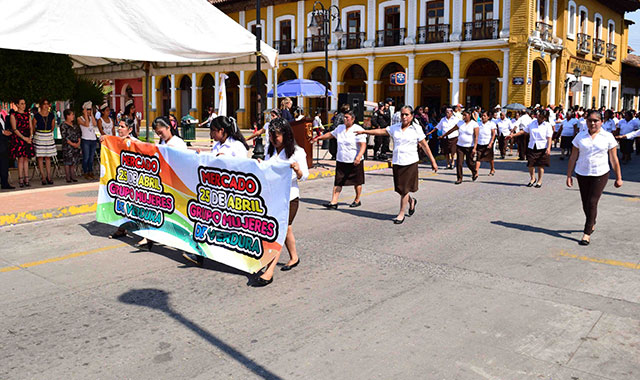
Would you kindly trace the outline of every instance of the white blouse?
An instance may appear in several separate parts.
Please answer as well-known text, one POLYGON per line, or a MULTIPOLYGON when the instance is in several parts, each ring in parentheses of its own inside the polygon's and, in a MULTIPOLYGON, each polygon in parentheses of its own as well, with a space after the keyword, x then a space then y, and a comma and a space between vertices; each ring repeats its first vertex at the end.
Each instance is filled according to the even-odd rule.
POLYGON ((552 124, 546 121, 539 125, 537 119, 524 127, 524 131, 529 134, 530 138, 528 146, 529 149, 547 149, 548 139, 553 136, 553 129, 552 124))
POLYGON ((492 121, 486 121, 488 122, 480 125, 479 126, 478 146, 479 145, 488 145, 491 141, 492 131, 497 129, 496 123, 492 121))
MULTIPOLYGON (((452 116, 452 117, 448 119, 445 117, 442 118, 436 127, 441 133, 439 134, 443 135, 446 134, 449 130, 456 126, 460 121, 460 119, 454 116, 452 116)), ((457 130, 448 135, 447 138, 450 139, 457 137, 458 137, 459 134, 457 130)))
POLYGON ((494 121, 496 124, 498 128, 501 135, 507 137, 505 136, 509 136, 511 132, 512 124, 511 120, 507 118, 503 119, 495 119, 498 121, 494 121))
POLYGON ((582 176, 601 176, 610 171, 609 162, 609 158, 608 154, 609 150, 614 148, 618 145, 613 135, 602 129, 593 137, 587 132, 581 132, 573 139, 573 145, 579 149, 579 153, 575 168, 575 172, 582 176))
POLYGON ((458 138, 457 145, 461 147, 472 147, 474 144, 474 129, 479 127, 477 122, 472 120, 468 123, 461 121, 457 124, 459 134, 458 138))
POLYGON ((578 123, 578 119, 573 118, 572 119, 563 121, 562 125, 562 129, 561 136, 566 137, 572 137, 576 134, 575 132, 575 128, 578 123))
POLYGON ((188 148, 185 142, 180 137, 176 136, 172 136, 172 137, 167 143, 163 140, 159 141, 159 145, 164 145, 178 149, 183 150, 188 150, 188 148))
POLYGON ((640 137, 640 129, 635 131, 624 135, 627 139, 633 139, 637 137, 640 137))
POLYGON ((248 151, 242 142, 238 141, 231 137, 227 137, 227 138, 223 144, 218 141, 215 142, 212 148, 211 153, 216 156, 220 155, 224 155, 226 157, 243 158, 247 158, 248 151))
POLYGON ((366 143, 366 137, 364 134, 360 135, 355 134, 356 131, 361 131, 364 129, 359 125, 354 124, 348 130, 344 124, 341 124, 330 133, 337 139, 338 146, 336 158, 338 162, 349 163, 353 163, 359 151, 358 143, 366 143))
MULTIPOLYGON (((90 119, 89 122, 89 126, 84 126, 80 124, 81 132, 81 138, 85 140, 97 140, 97 136, 95 131, 96 125, 94 125, 92 119, 90 119)), ((84 122, 84 116, 80 116, 79 119, 82 119, 84 122)))
POLYGON ((290 201, 300 197, 300 193, 298 183, 298 181, 304 181, 309 175, 306 153, 303 148, 296 146, 294 153, 290 158, 286 158, 286 153, 283 148, 279 154, 274 148, 274 156, 269 156, 269 147, 268 143, 265 147, 265 161, 270 160, 275 160, 276 162, 289 163, 297 162, 302 173, 302 176, 299 180, 295 171, 291 170, 292 174, 291 180, 290 201))
POLYGON ((392 164, 395 165, 407 166, 419 161, 419 158, 417 144, 426 138, 425 134, 419 124, 416 122, 408 126, 403 132, 401 123, 394 124, 386 128, 386 130, 393 140, 393 153, 392 164))

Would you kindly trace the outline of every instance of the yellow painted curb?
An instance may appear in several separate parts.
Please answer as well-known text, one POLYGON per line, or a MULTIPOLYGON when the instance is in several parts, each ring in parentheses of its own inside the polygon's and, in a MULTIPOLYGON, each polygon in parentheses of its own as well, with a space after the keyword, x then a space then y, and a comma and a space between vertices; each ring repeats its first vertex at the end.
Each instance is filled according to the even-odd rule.
POLYGON ((8 225, 17 224, 42 220, 53 219, 67 216, 71 216, 88 213, 96 211, 97 203, 94 203, 63 207, 51 210, 41 211, 33 211, 14 213, 4 214, 0 215, 0 226, 4 226, 8 225))
MULTIPOLYGON (((335 169, 330 169, 326 170, 320 171, 314 173, 310 173, 307 180, 311 180, 319 178, 331 177, 335 176, 335 169)), ((387 162, 383 162, 385 163, 381 163, 373 165, 365 165, 364 170, 365 172, 379 170, 389 168, 391 167, 391 163, 387 162)))

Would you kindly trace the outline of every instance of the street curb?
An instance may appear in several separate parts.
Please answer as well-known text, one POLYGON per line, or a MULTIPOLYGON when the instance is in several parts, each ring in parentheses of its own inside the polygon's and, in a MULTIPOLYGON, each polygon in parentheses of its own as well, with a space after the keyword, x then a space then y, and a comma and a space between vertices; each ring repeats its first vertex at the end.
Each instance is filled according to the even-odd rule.
POLYGON ((0 227, 38 221, 42 220, 55 219, 63 217, 78 215, 96 211, 97 203, 91 203, 72 206, 67 206, 54 209, 30 211, 24 212, 4 214, 0 214, 0 227))
MULTIPOLYGON (((59 218, 84 214, 94 212, 96 212, 97 206, 97 202, 89 203, 72 206, 68 206, 52 209, 3 214, 0 214, 0 227, 27 223, 32 222, 59 218)), ((312 180, 335 176, 335 169, 329 169, 316 172, 310 174, 307 180, 312 180)), ((365 172, 386 169, 391 167, 390 161, 366 166, 364 167, 365 172)))

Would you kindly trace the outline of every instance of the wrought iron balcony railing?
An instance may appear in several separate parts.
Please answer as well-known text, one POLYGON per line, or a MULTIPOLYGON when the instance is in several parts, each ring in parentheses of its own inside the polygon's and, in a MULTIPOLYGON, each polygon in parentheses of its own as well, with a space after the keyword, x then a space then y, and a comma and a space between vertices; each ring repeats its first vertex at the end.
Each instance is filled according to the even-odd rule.
POLYGON ((552 41, 552 26, 548 24, 541 22, 536 22, 536 31, 539 33, 540 37, 543 41, 550 42, 552 41))
POLYGON ((596 58, 600 58, 604 57, 605 53, 605 41, 595 38, 593 40, 593 57, 596 58))
POLYGON ((325 36, 323 35, 317 35, 319 36, 314 36, 305 38, 305 51, 308 52, 313 52, 324 51, 325 49, 325 36))
POLYGON ((406 33, 406 28, 398 28, 396 29, 389 29, 381 30, 377 31, 376 39, 376 43, 378 47, 389 46, 393 46, 404 45, 404 40, 406 33))
POLYGON ((418 28, 417 43, 420 44, 436 43, 441 42, 448 42, 449 30, 449 24, 437 24, 424 26, 418 28))
POLYGON ((473 40, 498 39, 498 26, 499 20, 479 20, 474 22, 464 23, 465 31, 464 40, 467 41, 473 40))
POLYGON ((357 32, 355 33, 345 33, 342 37, 339 42, 339 49, 343 50, 346 49, 357 49, 363 47, 364 43, 366 39, 366 34, 362 32, 357 32))
POLYGON ((277 40, 275 41, 274 42, 274 47, 277 51, 278 49, 279 54, 289 54, 293 53, 295 46, 295 40, 277 40))
POLYGON ((609 43, 607 43, 606 48, 606 57, 607 61, 615 61, 617 58, 617 45, 609 43))
POLYGON ((588 35, 583 33, 578 33, 577 36, 577 52, 578 54, 582 54, 584 55, 589 53, 591 49, 591 36, 588 35))

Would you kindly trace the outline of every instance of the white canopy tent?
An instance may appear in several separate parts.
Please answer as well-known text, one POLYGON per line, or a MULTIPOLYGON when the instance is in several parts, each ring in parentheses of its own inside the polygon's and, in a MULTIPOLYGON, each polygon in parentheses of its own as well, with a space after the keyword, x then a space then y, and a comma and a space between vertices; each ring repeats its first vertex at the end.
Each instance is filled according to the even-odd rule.
POLYGON ((86 0, 79 2, 64 0, 32 0, 26 1, 0 0, 3 21, 0 25, 0 48, 66 54, 70 55, 77 73, 95 79, 129 78, 156 75, 254 69, 257 57, 261 56, 264 63, 272 68, 277 66, 278 55, 276 50, 261 41, 260 54, 256 54, 256 42, 253 34, 205 0, 182 0, 178 2, 167 0, 86 0))

